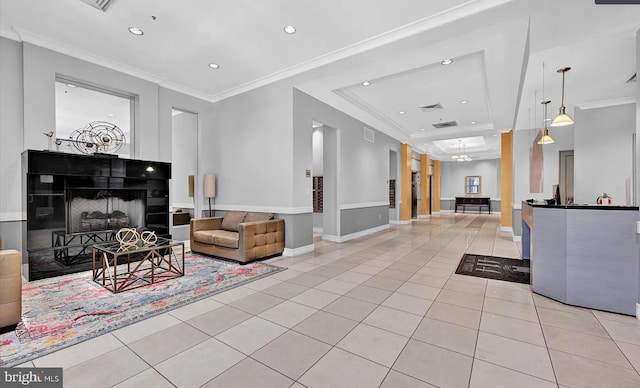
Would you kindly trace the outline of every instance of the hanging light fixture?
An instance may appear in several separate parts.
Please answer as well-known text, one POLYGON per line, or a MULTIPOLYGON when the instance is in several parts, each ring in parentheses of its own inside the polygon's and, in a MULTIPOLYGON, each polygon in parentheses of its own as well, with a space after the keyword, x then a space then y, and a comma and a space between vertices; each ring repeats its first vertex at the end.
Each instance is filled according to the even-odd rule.
POLYGON ((461 142, 460 138, 458 141, 458 147, 459 149, 457 154, 452 156, 452 159, 459 162, 469 162, 473 160, 467 156, 465 150, 466 152, 466 145, 462 145, 461 142))
POLYGON ((565 67, 557 70, 558 73, 562 73, 562 99, 561 106, 559 109, 559 115, 555 118, 551 124, 552 127, 561 126, 565 126, 573 124, 574 122, 566 113, 566 108, 564 105, 564 93, 565 77, 565 73, 571 69, 571 67, 565 67))
POLYGON ((554 143, 554 140, 550 137, 549 132, 547 128, 547 106, 551 101, 547 100, 540 103, 544 105, 544 126, 543 135, 539 140, 537 143, 542 145, 554 143))

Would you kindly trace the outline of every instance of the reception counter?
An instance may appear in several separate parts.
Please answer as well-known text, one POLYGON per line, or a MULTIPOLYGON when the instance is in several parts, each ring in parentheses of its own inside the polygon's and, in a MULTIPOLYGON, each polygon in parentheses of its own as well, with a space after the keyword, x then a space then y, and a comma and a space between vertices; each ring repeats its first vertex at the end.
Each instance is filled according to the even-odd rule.
POLYGON ((571 305, 636 316, 636 304, 640 302, 640 251, 639 236, 636 232, 636 226, 639 216, 638 207, 585 205, 575 205, 565 206, 532 204, 522 201, 523 234, 522 239, 522 257, 531 259, 531 285, 534 292, 571 305))

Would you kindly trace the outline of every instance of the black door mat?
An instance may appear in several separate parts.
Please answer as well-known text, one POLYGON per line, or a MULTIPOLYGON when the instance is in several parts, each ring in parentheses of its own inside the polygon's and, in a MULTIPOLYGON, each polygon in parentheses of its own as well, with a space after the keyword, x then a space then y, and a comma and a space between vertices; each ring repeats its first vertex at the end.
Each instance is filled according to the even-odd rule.
POLYGON ((491 256, 471 254, 464 254, 455 273, 459 274, 506 281, 526 284, 530 284, 530 260, 523 260, 491 256))

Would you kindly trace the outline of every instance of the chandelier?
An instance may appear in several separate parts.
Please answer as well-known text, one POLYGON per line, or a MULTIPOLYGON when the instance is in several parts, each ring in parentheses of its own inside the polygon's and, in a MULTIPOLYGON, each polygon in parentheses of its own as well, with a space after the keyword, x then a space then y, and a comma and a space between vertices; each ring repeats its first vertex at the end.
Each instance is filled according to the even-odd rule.
POLYGON ((466 145, 462 145, 460 140, 458 140, 458 152, 457 154, 452 156, 452 159, 459 162, 469 162, 473 160, 467 155, 466 154, 466 145))

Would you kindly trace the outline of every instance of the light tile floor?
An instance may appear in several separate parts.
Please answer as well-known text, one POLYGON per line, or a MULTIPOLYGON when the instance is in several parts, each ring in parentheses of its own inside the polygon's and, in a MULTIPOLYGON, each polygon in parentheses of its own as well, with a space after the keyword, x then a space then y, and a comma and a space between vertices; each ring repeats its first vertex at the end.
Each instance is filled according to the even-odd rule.
POLYGON ((316 252, 295 258, 273 258, 271 262, 288 270, 32 361, 24 366, 63 366, 65 387, 360 387, 588 387, 640 387, 640 321, 630 317, 568 306, 531 293, 529 286, 453 274, 463 252, 518 258, 518 249, 507 233, 500 232, 498 215, 449 215, 436 216, 342 244, 316 241, 316 252))

